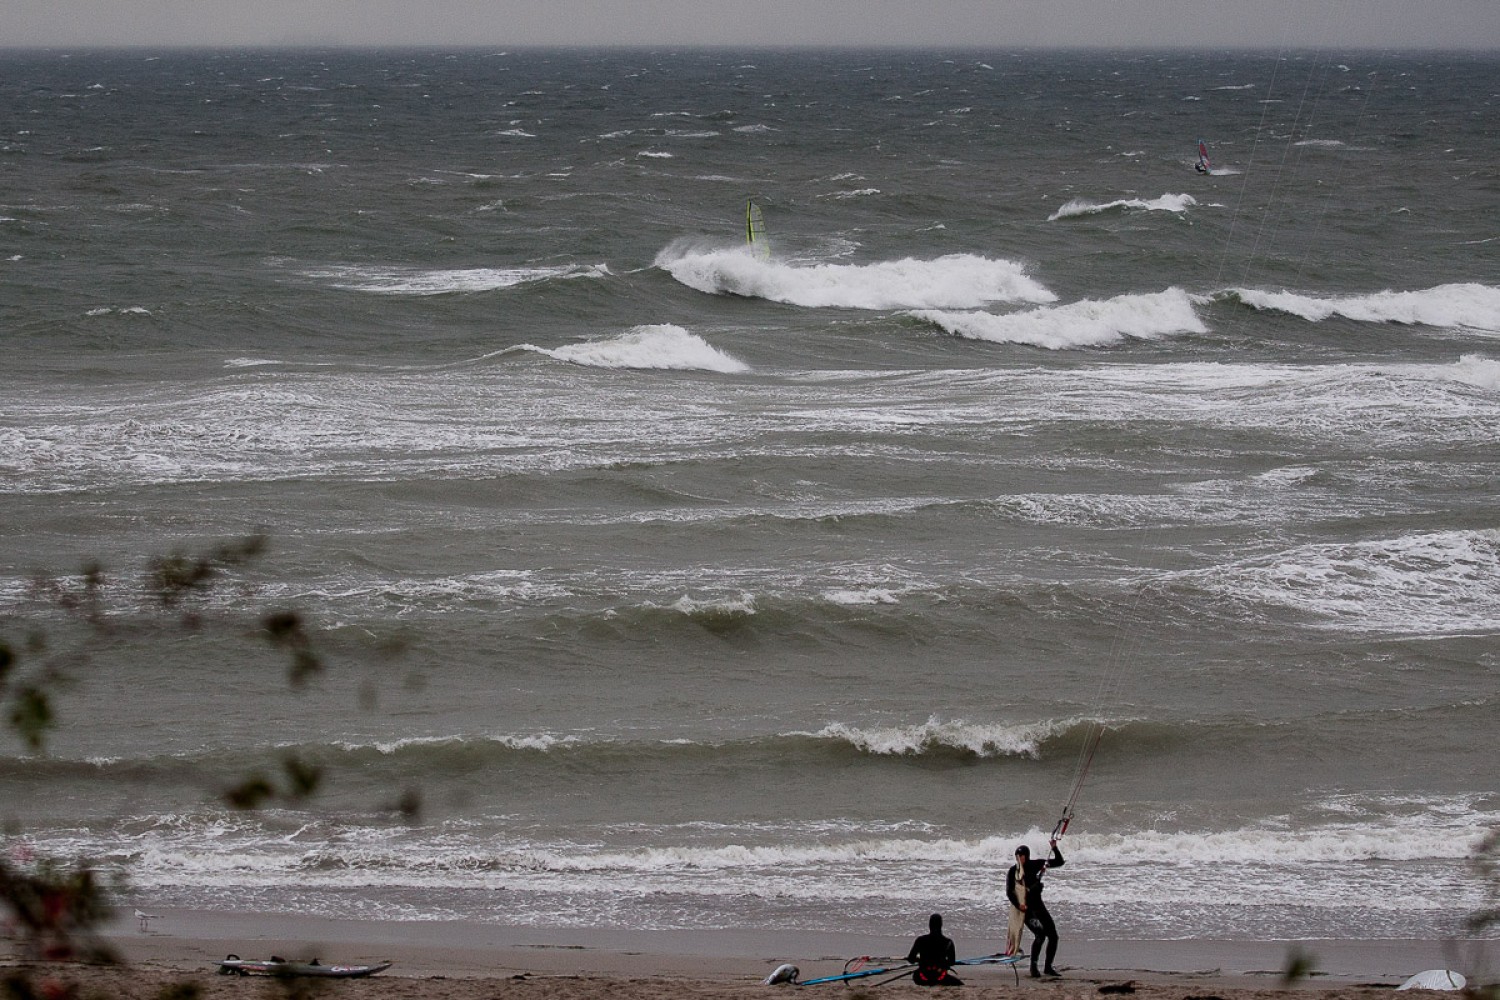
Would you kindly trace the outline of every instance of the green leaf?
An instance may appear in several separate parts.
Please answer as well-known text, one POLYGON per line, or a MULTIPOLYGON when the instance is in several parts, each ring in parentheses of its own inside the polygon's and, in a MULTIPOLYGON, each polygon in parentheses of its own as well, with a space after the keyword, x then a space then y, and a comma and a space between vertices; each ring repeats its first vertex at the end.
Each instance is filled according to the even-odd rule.
POLYGON ((38 687, 29 685, 18 690, 15 695, 9 716, 9 722, 12 728, 31 751, 36 752, 42 750, 48 730, 56 728, 57 724, 50 700, 46 693, 38 687))

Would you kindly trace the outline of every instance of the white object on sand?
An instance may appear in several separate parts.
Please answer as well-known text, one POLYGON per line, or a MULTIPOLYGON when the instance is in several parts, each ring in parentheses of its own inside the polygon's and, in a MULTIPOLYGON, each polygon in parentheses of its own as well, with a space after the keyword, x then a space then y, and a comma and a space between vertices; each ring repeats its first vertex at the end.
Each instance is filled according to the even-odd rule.
POLYGON ((787 963, 779 966, 764 980, 764 985, 773 985, 785 982, 795 983, 800 973, 798 968, 794 965, 787 963))
POLYGON ((1434 969, 1415 974, 1396 989, 1402 990, 1419 989, 1455 991, 1465 989, 1467 979, 1461 974, 1450 970, 1434 969))

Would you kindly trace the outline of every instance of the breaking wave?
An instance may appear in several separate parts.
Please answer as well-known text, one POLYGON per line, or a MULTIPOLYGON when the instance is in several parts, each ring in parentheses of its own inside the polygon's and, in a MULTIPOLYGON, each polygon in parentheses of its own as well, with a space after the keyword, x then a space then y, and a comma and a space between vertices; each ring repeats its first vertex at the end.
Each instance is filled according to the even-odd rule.
POLYGON ((1500 287, 1474 283, 1456 283, 1420 290, 1400 292, 1388 290, 1365 295, 1321 297, 1284 291, 1278 292, 1241 288, 1231 290, 1229 294, 1252 309, 1287 313, 1312 322, 1319 322, 1335 317, 1364 322, 1469 328, 1500 333, 1500 287))
POLYGON ((1102 203, 1079 199, 1070 200, 1048 217, 1049 221, 1120 211, 1164 211, 1181 213, 1199 203, 1193 196, 1186 194, 1165 194, 1155 199, 1149 200, 1137 198, 1116 200, 1102 203))
POLYGON ((910 258, 866 264, 821 264, 803 265, 761 260, 743 249, 702 249, 676 243, 661 252, 654 263, 687 287, 710 294, 730 294, 812 308, 842 308, 880 310, 935 308, 976 308, 995 302, 1052 302, 1057 296, 1026 274, 1025 266, 1012 261, 967 254, 953 254, 929 260, 910 258))
POLYGON ((1500 631, 1500 530, 1434 532, 1352 543, 1330 543, 1301 546, 1276 554, 1183 574, 1179 579, 1196 581, 1235 598, 1276 605, 1315 616, 1328 628, 1416 635, 1436 635, 1500 631))
POLYGON ((403 267, 340 266, 306 271, 308 277, 330 281, 333 288, 374 294, 428 296, 448 294, 485 292, 554 279, 595 278, 608 276, 610 272, 605 264, 549 266, 545 267, 446 269, 437 270, 403 267))
POLYGON ((1042 741, 1068 728, 1069 723, 1003 724, 978 724, 957 720, 943 720, 933 717, 920 724, 883 727, 860 727, 834 721, 815 733, 806 734, 815 738, 843 742, 866 754, 910 756, 931 752, 962 752, 981 757, 1015 756, 1038 757, 1042 741))
POLYGON ((1157 293, 1124 295, 1101 301, 1089 300, 1009 314, 977 312, 958 313, 932 310, 914 311, 911 315, 931 323, 949 333, 970 339, 1002 343, 1016 343, 1056 350, 1116 344, 1130 338, 1148 340, 1184 333, 1205 333, 1207 329, 1196 314, 1191 298, 1180 289, 1173 288, 1157 293))
POLYGON ((678 326, 665 324, 640 326, 616 337, 550 349, 527 345, 523 348, 558 360, 591 367, 613 368, 710 371, 728 373, 748 371, 749 365, 713 347, 701 338, 678 326))
POLYGON ((1486 389, 1500 390, 1500 361, 1476 355, 1462 355, 1460 360, 1447 368, 1446 373, 1454 380, 1486 389))

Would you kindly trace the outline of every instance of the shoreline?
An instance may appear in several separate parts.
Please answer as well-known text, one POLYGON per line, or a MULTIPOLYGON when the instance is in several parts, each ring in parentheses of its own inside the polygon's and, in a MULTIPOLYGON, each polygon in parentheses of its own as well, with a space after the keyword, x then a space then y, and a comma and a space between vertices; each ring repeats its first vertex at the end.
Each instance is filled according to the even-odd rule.
MULTIPOLYGON (((328 984, 331 993, 354 990, 380 996, 482 1000, 522 987, 537 1000, 563 1000, 604 995, 642 998, 768 996, 771 991, 796 992, 796 987, 763 985, 764 978, 783 961, 797 965, 804 979, 840 972, 847 957, 864 954, 902 956, 911 942, 908 936, 876 938, 828 932, 694 931, 635 931, 589 928, 546 928, 465 922, 419 922, 328 919, 279 914, 166 909, 152 915, 141 930, 138 919, 123 912, 101 935, 125 960, 122 968, 62 964, 31 966, 33 976, 76 985, 83 995, 153 998, 172 984, 196 983, 202 997, 246 996, 245 989, 270 980, 218 975, 214 962, 232 954, 248 959, 318 959, 324 964, 395 964, 377 976, 328 984)), ((1180 1000, 1193 995, 1243 1000, 1282 995, 1288 988, 1350 999, 1390 989, 1426 969, 1454 968, 1479 983, 1496 941, 1385 940, 1379 941, 1072 940, 1064 936, 1057 963, 1064 973, 1060 980, 1030 980, 1025 971, 986 965, 959 970, 968 987, 983 994, 1040 989, 1047 997, 1096 996, 1101 985, 1129 983, 1142 1000, 1180 1000), (1282 972, 1296 954, 1308 958, 1310 974, 1287 984, 1282 972)), ((985 954, 994 942, 968 942, 954 934, 961 954, 985 954)), ((881 986, 881 992, 921 990, 905 980, 881 986)), ((880 976, 854 986, 876 986, 890 977, 880 976)))

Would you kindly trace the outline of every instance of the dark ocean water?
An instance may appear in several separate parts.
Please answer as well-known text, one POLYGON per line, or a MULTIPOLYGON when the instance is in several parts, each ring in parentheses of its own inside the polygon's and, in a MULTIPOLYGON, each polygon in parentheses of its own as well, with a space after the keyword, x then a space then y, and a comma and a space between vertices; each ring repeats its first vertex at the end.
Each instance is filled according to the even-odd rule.
POLYGON ((1450 933, 1485 897, 1468 857, 1496 819, 1500 688, 1500 227, 1500 59, 1433 55, 463 51, 0 54, 0 325, 9 371, 0 402, 0 634, 18 648, 40 628, 50 644, 23 664, 67 666, 61 729, 44 757, 7 742, 0 757, 0 813, 29 845, 122 866, 146 904, 640 928, 814 927, 885 934, 938 907, 967 942, 1004 934, 1003 874, 1018 841, 1040 851, 1071 794, 1078 802, 1048 898, 1068 934, 1375 938, 1450 933), (152 609, 138 582, 150 556, 262 533, 269 552, 189 604, 197 629, 152 609), (316 800, 235 814, 217 796, 235 776, 277 769, 289 754, 325 768, 316 800), (299 692, 254 623, 273 607, 305 614, 328 669, 299 692), (97 627, 38 595, 34 574, 73 575, 93 559, 107 568, 97 627), (770 260, 744 247, 746 199, 764 207, 770 260), (409 793, 423 806, 415 823, 388 808, 409 793), (1215 170, 1191 169, 1202 138, 1215 170))

